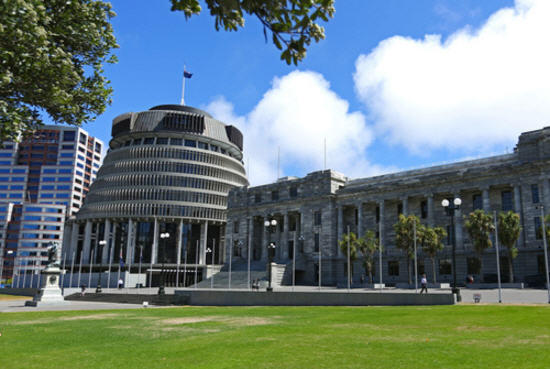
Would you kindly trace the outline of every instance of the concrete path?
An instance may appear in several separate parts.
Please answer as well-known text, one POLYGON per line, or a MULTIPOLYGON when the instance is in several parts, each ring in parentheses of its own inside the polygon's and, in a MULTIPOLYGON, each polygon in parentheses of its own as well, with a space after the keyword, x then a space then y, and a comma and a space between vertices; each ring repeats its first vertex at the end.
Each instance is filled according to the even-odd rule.
MULTIPOLYGON (((60 310, 92 310, 115 309, 128 309, 143 308, 143 305, 74 301, 67 301, 63 304, 58 305, 54 304, 47 305, 43 305, 36 307, 25 307, 25 300, 33 300, 29 297, 4 301, 0 301, 0 312, 53 311, 60 310)), ((502 289, 502 304, 538 304, 550 306, 547 290, 539 289, 502 289)), ((481 304, 498 304, 498 289, 485 289, 481 290, 467 289, 461 289, 462 300, 461 304, 474 304, 474 294, 481 294, 481 304)), ((130 288, 126 289, 103 289, 104 293, 134 294, 136 293, 152 295, 158 293, 158 288, 143 288, 141 289, 130 288)), ((408 289, 386 288, 382 290, 364 289, 356 288, 358 289, 350 289, 349 293, 362 293, 366 292, 387 293, 416 293, 415 289, 408 289)), ((304 286, 296 286, 293 290, 302 292, 307 291, 319 291, 318 287, 304 286)), ((337 289, 332 287, 324 287, 320 290, 326 293, 345 292, 348 290, 344 288, 337 289)), ((429 293, 450 293, 450 289, 429 289, 429 293)), ((276 287, 273 292, 282 291, 288 292, 292 291, 292 287, 276 287)), ((166 294, 173 294, 175 290, 186 290, 182 288, 166 288, 166 294)), ((65 291, 66 296, 70 292, 74 293, 78 291, 78 288, 73 291, 65 291)), ((147 308, 158 308, 162 306, 153 306, 151 305, 147 308)), ((87 293, 95 293, 92 291, 87 291, 87 293)), ((213 292, 218 289, 212 289, 213 292)))

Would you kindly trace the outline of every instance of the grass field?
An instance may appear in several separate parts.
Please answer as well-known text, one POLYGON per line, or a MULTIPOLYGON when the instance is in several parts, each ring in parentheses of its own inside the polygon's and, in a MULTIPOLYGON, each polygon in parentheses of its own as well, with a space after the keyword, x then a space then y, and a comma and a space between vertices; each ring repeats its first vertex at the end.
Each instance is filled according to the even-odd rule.
POLYGON ((0 314, 0 368, 302 368, 550 368, 550 308, 543 306, 470 306, 432 307, 192 307, 128 310, 7 313, 0 314))

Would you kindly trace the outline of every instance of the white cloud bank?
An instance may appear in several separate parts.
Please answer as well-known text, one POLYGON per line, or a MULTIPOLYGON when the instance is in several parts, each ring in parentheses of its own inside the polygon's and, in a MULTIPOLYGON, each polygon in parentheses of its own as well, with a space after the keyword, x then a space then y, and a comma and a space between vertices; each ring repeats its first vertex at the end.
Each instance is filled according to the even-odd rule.
POLYGON ((466 28, 456 32, 443 42, 439 35, 427 35, 422 41, 398 36, 383 40, 369 55, 362 55, 357 59, 354 77, 357 93, 366 106, 375 124, 377 133, 386 135, 391 143, 403 145, 414 153, 427 153, 431 150, 448 147, 479 152, 488 151, 495 145, 514 145, 520 132, 550 125, 550 47, 547 39, 550 34, 550 0, 516 0, 515 7, 502 9, 493 14, 482 27, 476 30, 466 28))
POLYGON ((351 177, 368 175, 383 172, 382 168, 371 165, 366 158, 365 150, 372 140, 373 136, 363 114, 359 112, 349 112, 349 104, 331 90, 328 82, 319 73, 294 71, 283 77, 274 79, 271 89, 266 92, 261 100, 247 116, 237 116, 233 110, 233 105, 222 97, 209 104, 205 109, 215 117, 229 124, 235 124, 244 134, 245 156, 250 158, 250 168, 249 179, 252 185, 274 182, 277 176, 277 151, 280 146, 281 176, 290 175, 302 176, 309 172, 324 169, 324 138, 327 144, 327 167, 341 172, 351 177))

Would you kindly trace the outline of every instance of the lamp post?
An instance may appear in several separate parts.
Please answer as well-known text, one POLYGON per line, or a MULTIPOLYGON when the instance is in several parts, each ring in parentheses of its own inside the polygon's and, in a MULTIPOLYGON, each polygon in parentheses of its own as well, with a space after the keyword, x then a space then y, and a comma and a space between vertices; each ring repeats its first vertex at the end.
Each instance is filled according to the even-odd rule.
MULTIPOLYGON (((207 253, 205 254, 213 253, 213 250, 209 248, 207 248, 205 252, 207 253)), ((213 286, 213 280, 212 276, 210 277, 211 281, 210 287, 212 290, 213 286)), ((212 267, 213 265, 213 257, 212 255, 211 261, 212 267)), ((212 271, 213 273, 213 270, 212 271)))
POLYGON ((269 278, 267 290, 269 292, 273 292, 272 283, 272 268, 273 256, 276 247, 275 243, 271 242, 271 234, 276 231, 277 223, 277 219, 271 219, 264 222, 266 229, 269 234, 269 242, 267 246, 268 257, 269 261, 268 268, 268 278, 269 278))
MULTIPOLYGON (((13 288, 14 276, 14 259, 13 262, 11 265, 12 266, 11 271, 11 280, 10 287, 13 288)), ((12 250, 7 250, 6 253, 10 258, 14 253, 14 251, 12 250)))
POLYGON ((162 233, 161 232, 160 237, 162 241, 162 261, 160 277, 160 282, 159 286, 158 295, 164 295, 165 293, 165 287, 164 272, 166 256, 166 252, 165 247, 166 241, 170 236, 170 235, 167 231, 166 233, 162 233))
POLYGON ((452 253, 452 260, 453 278, 453 282, 452 293, 456 295, 457 302, 461 301, 460 289, 457 287, 456 268, 456 241, 455 226, 454 219, 455 211, 459 210, 462 202, 461 198, 455 197, 452 203, 447 199, 444 199, 441 204, 446 210, 451 220, 451 231, 452 253))
MULTIPOLYGON (((296 246, 294 242, 293 244, 293 264, 292 283, 292 289, 294 292, 295 284, 295 280, 296 260, 296 246)), ((303 250, 303 246, 302 246, 305 239, 303 235, 301 235, 298 238, 299 243, 300 241, 300 250, 303 250)))
POLYGON ((107 243, 105 240, 101 240, 97 243, 99 244, 99 249, 98 253, 100 256, 100 262, 99 273, 98 284, 96 289, 96 293, 101 293, 102 291, 101 282, 102 270, 102 254, 103 248, 106 244, 107 243))
POLYGON ((546 229, 544 214, 544 210, 543 206, 540 207, 541 219, 542 226, 543 240, 544 251, 545 267, 545 272, 546 284, 548 296, 548 302, 550 305, 550 282, 548 260, 547 244, 546 229))

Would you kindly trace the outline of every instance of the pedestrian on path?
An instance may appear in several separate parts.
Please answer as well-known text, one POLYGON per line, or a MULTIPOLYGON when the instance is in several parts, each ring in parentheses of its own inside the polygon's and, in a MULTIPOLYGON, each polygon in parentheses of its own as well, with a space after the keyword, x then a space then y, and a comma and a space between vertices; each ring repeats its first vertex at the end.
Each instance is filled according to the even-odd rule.
POLYGON ((427 281, 426 274, 423 274, 421 280, 421 289, 420 294, 424 293, 423 292, 427 293, 428 292, 427 287, 427 281))

